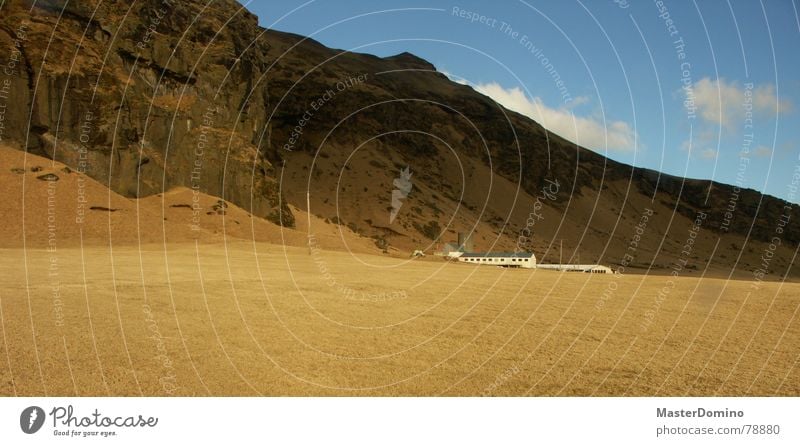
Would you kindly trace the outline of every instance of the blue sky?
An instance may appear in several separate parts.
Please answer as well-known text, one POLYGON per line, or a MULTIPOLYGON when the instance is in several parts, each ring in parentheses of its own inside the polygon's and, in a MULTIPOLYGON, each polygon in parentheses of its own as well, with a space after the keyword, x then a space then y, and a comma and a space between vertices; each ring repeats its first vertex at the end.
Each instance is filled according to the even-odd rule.
POLYGON ((309 36, 330 47, 386 56, 408 51, 422 57, 453 78, 542 123, 546 128, 616 160, 676 175, 714 180, 757 190, 798 203, 800 196, 789 188, 793 174, 800 166, 800 34, 797 6, 791 0, 751 1, 647 1, 617 0, 582 2, 566 0, 443 1, 376 0, 368 1, 308 0, 253 1, 246 6, 260 17, 262 26, 309 36))

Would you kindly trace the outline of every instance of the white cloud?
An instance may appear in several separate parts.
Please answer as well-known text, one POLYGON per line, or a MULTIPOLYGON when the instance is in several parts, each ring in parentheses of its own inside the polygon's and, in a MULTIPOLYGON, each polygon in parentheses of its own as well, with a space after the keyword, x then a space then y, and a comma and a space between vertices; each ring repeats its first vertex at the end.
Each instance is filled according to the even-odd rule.
POLYGON ((767 157, 771 156, 773 150, 768 147, 763 145, 758 145, 753 152, 755 156, 760 157, 767 157))
POLYGON ((469 84, 461 80, 463 84, 471 85, 475 90, 487 96, 510 110, 518 112, 535 120, 548 130, 582 146, 602 151, 606 149, 621 152, 634 152, 635 146, 636 134, 628 123, 621 121, 610 121, 604 126, 602 120, 593 117, 577 116, 569 109, 589 101, 587 97, 578 97, 569 107, 557 108, 548 107, 539 97, 529 98, 520 87, 506 88, 495 82, 480 84, 469 84))
POLYGON ((715 159, 719 153, 715 150, 710 148, 705 148, 707 149, 704 149, 699 152, 699 156, 704 159, 715 159))
POLYGON ((587 96, 577 96, 565 106, 569 109, 572 109, 584 104, 586 104, 590 102, 590 98, 587 96))
POLYGON ((753 102, 755 107, 759 110, 775 113, 776 109, 778 113, 783 113, 791 111, 792 105, 790 101, 778 98, 775 91, 775 86, 771 84, 756 86, 753 95, 753 102))
POLYGON ((707 77, 700 80, 693 85, 694 102, 697 107, 700 116, 707 122, 720 125, 729 130, 741 129, 744 125, 746 114, 746 103, 751 101, 753 112, 763 113, 768 116, 791 111, 791 102, 777 98, 773 84, 753 85, 749 88, 734 81, 728 81, 724 79, 712 80, 707 77), (752 95, 748 98, 746 94, 752 95))
POLYGON ((706 160, 712 160, 718 158, 719 151, 708 146, 710 142, 707 135, 701 133, 694 141, 684 140, 681 144, 680 149, 684 151, 690 152, 690 155, 706 160))

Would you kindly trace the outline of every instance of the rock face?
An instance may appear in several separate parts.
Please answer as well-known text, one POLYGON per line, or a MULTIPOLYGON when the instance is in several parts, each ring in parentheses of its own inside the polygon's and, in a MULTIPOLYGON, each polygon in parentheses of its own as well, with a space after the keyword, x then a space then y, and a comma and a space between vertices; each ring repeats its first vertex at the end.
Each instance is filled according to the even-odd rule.
MULTIPOLYGON (((234 203, 256 215, 290 226, 295 222, 286 202, 305 209, 306 190, 312 190, 312 212, 373 238, 382 249, 391 245, 409 250, 454 241, 456 232, 475 232, 476 249, 519 249, 521 234, 538 242, 521 247, 537 250, 538 258, 553 261, 553 240, 563 239, 568 252, 564 259, 620 264, 648 208, 664 223, 650 224, 638 245, 637 265, 659 264, 666 269, 675 262, 702 263, 717 243, 715 262, 721 268, 759 268, 760 253, 776 235, 780 221, 799 217, 791 205, 779 199, 717 183, 673 177, 618 163, 552 134, 528 118, 507 110, 467 86, 454 83, 427 62, 409 53, 385 58, 330 49, 308 38, 259 28, 256 17, 232 0, 136 0, 6 2, 0 9, 0 45, 6 73, 0 73, 0 107, 7 104, 0 138, 21 148, 56 159, 109 185, 114 190, 129 197, 150 195, 174 186, 188 186, 234 203), (684 256, 688 231, 700 213, 706 215, 697 244, 704 247, 684 256), (413 187, 393 203, 394 180, 409 165, 413 187)), ((798 225, 782 225, 780 234, 781 245, 766 269, 792 273, 790 254, 800 240, 798 225)))
POLYGON ((57 159, 108 184, 113 190, 128 196, 147 196, 174 186, 186 186, 233 201, 257 215, 277 221, 282 213, 285 225, 294 223, 286 204, 281 208, 273 167, 259 152, 268 143, 267 122, 268 101, 266 72, 268 44, 258 37, 257 18, 232 1, 201 2, 197 1, 73 1, 48 0, 31 2, 6 2, 0 20, 0 48, 17 48, 15 68, 4 74, 9 83, 7 103, 18 108, 7 111, 3 140, 27 147, 31 152, 57 159))

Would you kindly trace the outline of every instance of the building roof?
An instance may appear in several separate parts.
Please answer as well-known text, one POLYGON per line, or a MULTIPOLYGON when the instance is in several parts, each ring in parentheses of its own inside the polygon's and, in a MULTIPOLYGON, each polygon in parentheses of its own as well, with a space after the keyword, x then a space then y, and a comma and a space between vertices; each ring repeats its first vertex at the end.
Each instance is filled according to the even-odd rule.
POLYGON ((533 253, 527 252, 516 253, 510 252, 496 252, 482 253, 473 252, 469 253, 464 253, 459 257, 464 258, 464 257, 487 258, 494 257, 499 258, 531 258, 534 256, 533 253))

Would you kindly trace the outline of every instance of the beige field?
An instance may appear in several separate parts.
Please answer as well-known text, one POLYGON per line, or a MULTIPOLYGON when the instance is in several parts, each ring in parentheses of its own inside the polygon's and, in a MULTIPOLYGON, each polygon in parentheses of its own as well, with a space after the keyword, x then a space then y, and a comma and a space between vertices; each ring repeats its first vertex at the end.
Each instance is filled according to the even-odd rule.
POLYGON ((5 249, 0 257, 4 283, 0 292, 2 339, 0 346, 0 395, 667 395, 800 395, 800 320, 800 285, 678 277, 672 287, 668 276, 610 276, 480 267, 432 260, 418 261, 333 251, 318 251, 261 243, 235 242, 226 244, 180 244, 113 247, 64 248, 56 251, 5 249))

